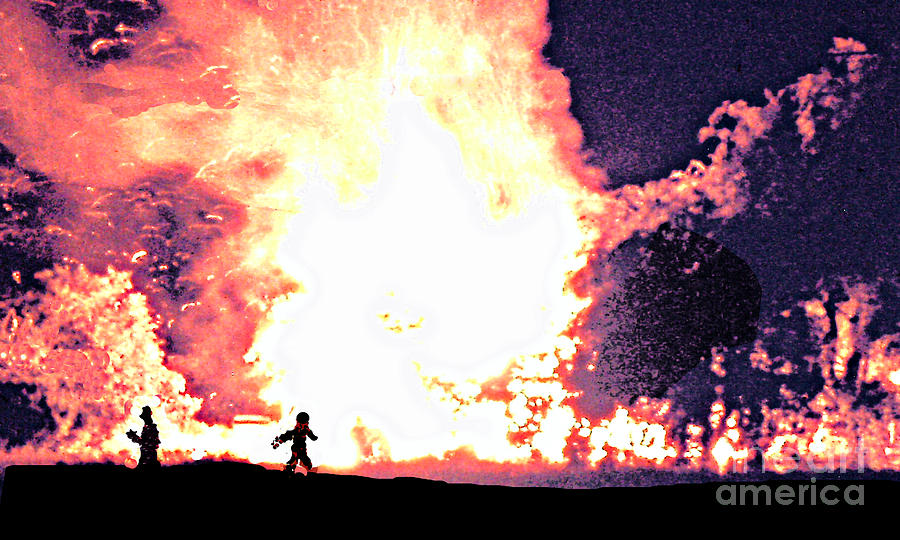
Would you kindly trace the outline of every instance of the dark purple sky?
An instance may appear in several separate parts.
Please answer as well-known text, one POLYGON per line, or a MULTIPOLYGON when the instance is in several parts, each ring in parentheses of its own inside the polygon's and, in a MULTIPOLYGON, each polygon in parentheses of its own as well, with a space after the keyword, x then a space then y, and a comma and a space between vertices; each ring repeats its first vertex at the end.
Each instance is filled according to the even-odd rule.
POLYGON ((718 238, 758 267, 765 285, 767 267, 775 273, 773 280, 800 280, 805 287, 818 278, 850 273, 873 275, 894 269, 898 254, 898 227, 900 159, 896 150, 900 134, 898 109, 899 7, 891 2, 728 2, 687 1, 637 5, 627 0, 550 1, 550 17, 553 33, 544 51, 551 64, 561 67, 571 82, 572 111, 585 132, 585 149, 594 152, 596 163, 606 168, 613 185, 657 180, 707 154, 695 136, 713 110, 725 100, 763 104, 763 89, 778 90, 827 65, 833 36, 855 37, 883 60, 851 120, 836 131, 822 134, 822 149, 815 157, 800 153, 797 142, 784 132, 761 145, 751 169, 751 191, 760 202, 763 192, 775 182, 779 187, 765 199, 773 216, 750 211, 726 224, 708 224, 718 238))
MULTIPOLYGON (((572 111, 585 132, 585 149, 593 152, 595 163, 606 168, 613 186, 657 180, 707 154, 695 137, 713 110, 725 100, 744 100, 753 105, 764 104, 763 89, 777 90, 829 64, 833 36, 854 37, 881 59, 850 119, 836 131, 820 130, 818 154, 800 152, 798 137, 789 124, 773 131, 747 161, 752 208, 727 222, 694 219, 692 230, 713 237, 749 264, 763 287, 761 326, 774 325, 779 331, 769 338, 771 351, 800 359, 807 351, 805 318, 782 319, 778 313, 829 290, 836 301, 841 276, 871 283, 884 278, 879 294, 882 306, 868 330, 875 336, 898 331, 900 275, 900 160, 897 149, 900 138, 900 68, 900 8, 893 2, 678 1, 650 3, 627 0, 550 1, 551 38, 543 54, 571 80, 572 111), (754 203, 765 203, 770 213, 753 209, 754 203)), ((750 402, 771 395, 781 382, 749 367, 745 355, 737 355, 728 366, 733 393, 750 402)), ((673 389, 678 401, 707 401, 717 380, 702 365, 673 389)))
POLYGON ((607 168, 614 183, 638 182, 667 175, 673 169, 682 168, 696 153, 696 133, 716 106, 725 100, 762 101, 764 88, 779 89, 795 81, 799 75, 815 72, 826 63, 833 36, 853 37, 875 50, 887 51, 900 35, 900 7, 889 0, 868 2, 823 0, 791 1, 713 1, 705 0, 638 3, 628 0, 549 0, 552 37, 543 52, 553 65, 563 68, 572 85, 572 113, 582 122, 587 147, 597 152, 597 163, 607 168))

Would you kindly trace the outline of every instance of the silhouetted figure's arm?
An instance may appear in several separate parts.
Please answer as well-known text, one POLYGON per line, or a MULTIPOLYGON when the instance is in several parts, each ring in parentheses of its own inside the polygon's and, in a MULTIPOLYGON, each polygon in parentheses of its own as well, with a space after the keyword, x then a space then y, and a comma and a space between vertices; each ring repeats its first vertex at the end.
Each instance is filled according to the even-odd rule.
POLYGON ((308 436, 309 434, 310 439, 314 441, 318 439, 318 437, 313 433, 311 429, 307 428, 308 436))
POLYGON ((293 430, 290 430, 280 435, 275 438, 272 444, 273 448, 277 448, 281 444, 291 439, 293 435, 293 430))
POLYGON ((130 440, 136 443, 140 444, 142 439, 138 436, 134 430, 129 430, 126 434, 130 440))

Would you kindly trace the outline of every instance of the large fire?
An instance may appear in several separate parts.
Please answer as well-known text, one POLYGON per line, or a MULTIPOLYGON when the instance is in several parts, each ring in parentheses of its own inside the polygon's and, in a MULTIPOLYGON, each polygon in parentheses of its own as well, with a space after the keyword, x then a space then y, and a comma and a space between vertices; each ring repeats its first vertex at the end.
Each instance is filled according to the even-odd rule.
MULTIPOLYGON (((583 159, 581 129, 569 112, 568 80, 540 54, 549 34, 545 2, 427 2, 129 1, 121 22, 102 9, 113 1, 39 0, 0 4, 0 139, 11 157, 0 170, 9 246, 29 256, 1 270, 10 275, 0 331, 0 381, 17 390, 38 423, 0 450, 1 464, 93 461, 134 464, 137 448, 124 436, 145 404, 155 408, 165 463, 223 457, 270 464, 282 459, 268 444, 303 409, 320 439, 309 447, 314 462, 332 470, 386 471, 428 463, 434 476, 454 467, 594 470, 602 466, 683 468, 725 472, 755 460, 778 472, 842 461, 878 470, 900 468, 900 358, 897 333, 871 337, 865 330, 878 308, 878 291, 897 284, 845 281, 784 309, 784 317, 803 318, 820 350, 805 359, 769 354, 764 331, 743 353, 755 370, 781 376, 815 373, 824 381, 813 395, 796 395, 784 384, 779 404, 748 404, 734 409, 721 386, 702 417, 659 395, 600 399, 591 381, 603 376, 604 362, 629 363, 629 358, 596 358, 601 345, 594 320, 617 281, 606 258, 628 239, 648 235, 681 214, 727 221, 752 205, 743 161, 774 127, 794 122, 802 152, 815 153, 818 130, 837 129, 849 117, 879 59, 853 38, 836 38, 831 52, 842 72, 825 69, 765 95, 765 106, 726 101, 698 133, 714 150, 671 176, 639 186, 607 187, 604 172, 583 159), (880 392, 880 399, 859 407, 861 398, 880 392)), ((725 380, 721 351, 713 350, 705 365, 725 380)))

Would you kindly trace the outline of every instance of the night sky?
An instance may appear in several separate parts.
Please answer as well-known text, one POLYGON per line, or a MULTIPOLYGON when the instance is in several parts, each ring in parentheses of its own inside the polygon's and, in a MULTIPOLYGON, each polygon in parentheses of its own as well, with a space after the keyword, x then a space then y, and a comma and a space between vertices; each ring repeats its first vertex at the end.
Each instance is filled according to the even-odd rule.
POLYGON ((584 129, 587 149, 595 153, 595 162, 607 169, 614 185, 637 183, 665 176, 673 169, 682 168, 698 154, 695 135, 713 109, 726 100, 743 99, 752 105, 763 102, 763 88, 778 89, 790 84, 803 74, 814 72, 827 63, 833 36, 852 37, 867 44, 871 51, 897 51, 898 9, 892 2, 782 1, 737 2, 677 1, 638 5, 627 1, 549 1, 549 15, 553 33, 543 52, 551 64, 562 68, 571 83, 572 111, 584 129))
MULTIPOLYGON (((772 326, 777 330, 764 341, 772 353, 798 358, 814 352, 804 320, 780 318, 779 313, 826 290, 839 302, 841 277, 872 283, 882 278, 878 296, 881 306, 868 330, 871 338, 895 332, 900 306, 897 301, 900 193, 897 143, 900 138, 898 106, 898 7, 890 2, 702 2, 667 2, 651 4, 616 1, 550 1, 552 36, 543 51, 550 63, 563 69, 571 83, 572 113, 582 126, 592 162, 605 168, 613 187, 656 180, 687 166, 690 159, 701 159, 711 150, 699 144, 696 136, 712 111, 725 100, 764 105, 764 89, 778 90, 834 62, 828 52, 834 37, 851 37, 866 44, 869 52, 882 57, 876 76, 866 85, 851 118, 835 131, 817 130, 818 153, 810 154, 800 151, 800 138, 790 125, 777 128, 758 144, 747 162, 751 207, 726 222, 695 217, 679 224, 717 241, 748 263, 762 286, 760 327, 772 326)), ((774 397, 781 382, 749 367, 745 354, 726 354, 728 405, 751 404, 774 397)), ((704 363, 668 393, 689 410, 692 402, 702 411, 718 381, 704 363)), ((801 390, 814 390, 821 381, 801 376, 792 381, 801 390)))

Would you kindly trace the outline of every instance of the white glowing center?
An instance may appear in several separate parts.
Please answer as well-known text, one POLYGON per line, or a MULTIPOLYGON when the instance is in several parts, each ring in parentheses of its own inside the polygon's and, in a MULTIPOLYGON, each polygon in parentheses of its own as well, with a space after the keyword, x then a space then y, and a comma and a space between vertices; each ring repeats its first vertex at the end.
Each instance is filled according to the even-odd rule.
POLYGON ((357 446, 348 433, 358 422, 380 431, 387 439, 393 459, 433 454, 467 445, 489 455, 522 453, 506 442, 508 422, 503 406, 485 406, 461 418, 430 398, 419 373, 458 383, 497 376, 516 356, 552 351, 552 339, 561 329, 550 323, 558 317, 549 306, 561 293, 565 271, 560 266, 567 215, 564 206, 536 203, 517 216, 497 221, 488 216, 484 192, 465 178, 459 147, 452 135, 432 121, 415 98, 398 99, 389 107, 387 128, 393 139, 383 144, 381 179, 363 202, 342 207, 325 183, 311 183, 305 190, 304 212, 297 218, 281 250, 279 263, 301 281, 305 290, 275 308, 276 323, 258 343, 269 343, 278 365, 288 368, 282 398, 312 415, 311 426, 321 431, 323 444, 309 447, 314 461, 319 453, 331 465, 352 464, 357 458, 357 446))

